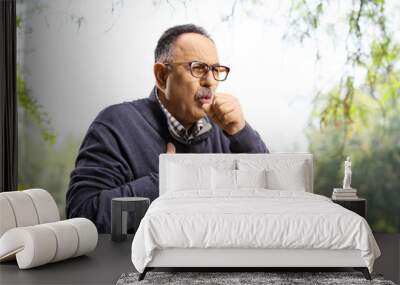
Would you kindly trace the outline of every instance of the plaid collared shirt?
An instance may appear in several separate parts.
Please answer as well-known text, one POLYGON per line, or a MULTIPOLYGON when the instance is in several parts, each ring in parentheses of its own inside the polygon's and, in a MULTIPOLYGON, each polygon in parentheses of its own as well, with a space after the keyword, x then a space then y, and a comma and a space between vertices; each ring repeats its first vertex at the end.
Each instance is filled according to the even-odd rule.
POLYGON ((157 99, 167 119, 169 129, 171 134, 178 140, 182 142, 187 143, 191 141, 197 137, 211 130, 212 126, 206 116, 197 121, 193 126, 187 129, 176 119, 172 115, 165 107, 159 99, 157 89, 155 91, 157 99))

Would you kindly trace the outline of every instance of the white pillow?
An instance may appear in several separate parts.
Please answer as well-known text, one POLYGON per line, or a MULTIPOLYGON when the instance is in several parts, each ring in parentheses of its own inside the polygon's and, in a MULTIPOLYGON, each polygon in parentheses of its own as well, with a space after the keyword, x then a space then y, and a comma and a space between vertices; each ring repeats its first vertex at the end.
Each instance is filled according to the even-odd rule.
POLYGON ((212 168, 212 187, 214 191, 223 190, 228 190, 233 191, 231 190, 236 190, 236 170, 226 169, 220 169, 212 168))
POLYGON ((239 189, 242 188, 268 188, 267 185, 267 173, 266 169, 262 169, 264 170, 236 170, 237 182, 237 186, 239 189))
POLYGON ((238 168, 241 170, 258 170, 267 169, 267 188, 273 190, 306 191, 307 186, 310 183, 307 178, 307 162, 303 160, 289 159, 273 159, 269 160, 255 159, 254 160, 248 159, 240 159, 238 162, 238 168))
POLYGON ((174 163, 170 163, 168 166, 167 191, 177 191, 194 190, 207 189, 211 190, 211 167, 197 166, 188 166, 174 163))
POLYGON ((303 166, 298 166, 300 167, 285 170, 285 172, 283 173, 275 170, 271 170, 267 171, 267 177, 268 185, 267 183, 269 189, 279 190, 302 191, 306 191, 305 188, 306 183, 305 178, 305 170, 303 166))

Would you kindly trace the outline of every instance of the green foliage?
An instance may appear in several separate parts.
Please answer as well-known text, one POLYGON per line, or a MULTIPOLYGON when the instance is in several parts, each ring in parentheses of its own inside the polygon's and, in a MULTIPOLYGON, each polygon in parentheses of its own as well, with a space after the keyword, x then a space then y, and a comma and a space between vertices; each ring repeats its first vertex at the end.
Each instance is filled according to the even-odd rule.
MULTIPOLYGON (((69 182, 69 176, 74 167, 74 163, 78 152, 80 140, 74 136, 71 135, 66 138, 58 145, 54 145, 44 144, 37 125, 33 123, 29 120, 25 120, 25 127, 19 129, 19 140, 18 175, 19 179, 18 188, 21 190, 32 188, 43 188, 50 192, 57 204, 62 218, 65 218, 65 195, 69 182)), ((21 111, 20 116, 24 117, 24 113, 21 111)))
MULTIPOLYGON (((388 31, 384 0, 360 0, 347 3, 350 7, 347 14, 346 65, 340 81, 334 88, 324 94, 317 94, 307 134, 310 142, 310 151, 315 155, 316 165, 315 192, 330 196, 333 188, 342 185, 343 173, 343 162, 346 156, 350 155, 353 161, 353 186, 358 188, 360 195, 368 199, 368 219, 374 231, 391 233, 400 231, 400 144, 400 65, 400 44, 393 35, 394 31, 388 31), (355 73, 366 75, 356 86, 355 73)), ((328 0, 313 1, 293 0, 290 22, 297 27, 293 31, 301 43, 306 38, 316 37, 318 31, 323 30, 320 20, 331 4, 328 0)))
MULTIPOLYGON (((393 33, 398 31, 388 31, 384 0, 358 0, 347 4, 349 8, 347 15, 346 60, 345 72, 343 72, 342 77, 336 88, 328 94, 328 98, 319 114, 322 127, 333 117, 335 124, 351 124, 353 120, 352 105, 357 103, 353 101, 355 88, 354 84, 356 72, 360 73, 364 72, 368 75, 360 85, 368 86, 370 96, 376 99, 375 94, 379 85, 391 74, 391 80, 398 80, 391 72, 395 63, 399 61, 400 47, 399 43, 394 41, 393 33)), ((332 3, 327 0, 312 1, 300 0, 293 0, 289 21, 294 29, 292 33, 301 43, 306 38, 316 38, 319 30, 325 31, 327 27, 321 24, 321 19, 332 3)), ((390 92, 389 97, 399 97, 398 86, 393 82, 389 86, 390 92)))
MULTIPOLYGON (((18 107, 24 109, 28 114, 33 122, 35 122, 39 127, 43 140, 51 144, 55 144, 56 140, 56 135, 51 126, 51 121, 49 117, 48 113, 44 112, 42 106, 35 100, 31 94, 31 91, 27 88, 26 84, 21 67, 18 63, 17 65, 16 73, 16 87, 17 91, 18 107)), ((17 29, 21 29, 22 18, 18 14, 16 17, 16 25, 17 29)))
POLYGON ((42 111, 42 107, 31 95, 31 91, 27 88, 21 71, 18 65, 17 72, 17 88, 18 106, 26 111, 29 116, 31 120, 39 126, 40 132, 44 141, 54 145, 56 141, 56 136, 55 132, 51 129, 51 121, 47 112, 42 111))
POLYGON ((19 70, 18 69, 17 77, 18 111, 18 190, 23 190, 31 188, 42 188, 48 190, 55 199, 60 211, 62 217, 64 217, 65 201, 65 190, 68 186, 69 174, 73 167, 74 160, 79 144, 76 139, 70 138, 62 142, 61 146, 56 149, 56 135, 51 129, 49 116, 46 112, 42 111, 42 107, 33 99, 19 70))
MULTIPOLYGON (((310 142, 310 151, 314 154, 316 167, 315 178, 315 192, 325 195, 330 196, 334 187, 341 187, 343 178, 343 163, 345 156, 350 155, 353 162, 353 173, 352 186, 358 189, 358 194, 368 200, 368 221, 375 232, 395 233, 400 231, 400 188, 400 116, 397 116, 400 112, 399 101, 393 109, 387 112, 385 120, 381 118, 380 109, 372 110, 369 114, 370 123, 368 127, 358 126, 356 122, 348 126, 337 126, 331 121, 321 130, 316 123, 309 128, 308 135, 310 142), (346 127, 352 131, 346 130, 346 127)), ((367 96, 356 91, 357 97, 367 96)))
POLYGON ((16 27, 19 28, 21 27, 22 20, 21 16, 18 16, 17 14, 16 19, 16 27))
POLYGON ((383 43, 372 42, 371 51, 371 58, 363 85, 356 88, 352 82, 348 83, 347 92, 351 91, 351 106, 346 100, 346 96, 341 96, 338 86, 316 101, 316 105, 308 132, 310 144, 310 151, 315 154, 316 164, 316 192, 329 196, 333 187, 342 185, 343 167, 337 169, 347 155, 351 156, 354 168, 353 175, 353 186, 359 189, 359 195, 368 199, 368 220, 373 230, 377 232, 395 233, 400 231, 400 159, 400 67, 394 64, 400 60, 399 45, 392 44, 387 38, 383 43))
MULTIPOLYGON (((68 186, 70 172, 71 172, 79 145, 78 141, 71 137, 62 142, 62 144, 56 148, 56 134, 51 125, 51 121, 49 115, 32 95, 25 82, 21 66, 17 65, 16 81, 18 106, 18 190, 22 190, 30 188, 43 188, 49 191, 55 199, 60 211, 62 217, 64 217, 65 207, 65 190, 68 186)), ((21 16, 16 16, 16 27, 21 30, 22 20, 21 16)))

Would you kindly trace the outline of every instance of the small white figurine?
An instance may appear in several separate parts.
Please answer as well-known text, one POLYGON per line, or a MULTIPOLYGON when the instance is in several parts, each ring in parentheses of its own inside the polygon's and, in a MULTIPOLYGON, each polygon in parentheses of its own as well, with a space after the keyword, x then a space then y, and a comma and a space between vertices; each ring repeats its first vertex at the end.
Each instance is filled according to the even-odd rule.
POLYGON ((352 174, 351 165, 351 161, 350 157, 347 157, 347 158, 344 164, 345 164, 344 172, 343 189, 352 189, 351 186, 351 178, 352 174))

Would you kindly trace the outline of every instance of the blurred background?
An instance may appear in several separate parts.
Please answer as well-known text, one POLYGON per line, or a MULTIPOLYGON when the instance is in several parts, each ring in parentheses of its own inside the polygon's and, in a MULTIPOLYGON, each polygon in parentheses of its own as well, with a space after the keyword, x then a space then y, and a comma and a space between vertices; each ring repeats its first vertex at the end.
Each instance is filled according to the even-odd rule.
POLYGON ((61 215, 65 217, 65 197, 69 180, 82 139, 95 116, 106 106, 149 96, 154 83, 152 68, 157 40, 166 29, 177 24, 193 23, 204 27, 215 40, 219 52, 220 62, 231 67, 230 78, 219 86, 219 91, 233 94, 239 98, 247 120, 260 134, 272 152, 312 152, 315 158, 315 193, 330 196, 334 187, 342 187, 343 167, 346 156, 351 156, 353 170, 352 187, 358 188, 358 195, 368 200, 368 220, 374 232, 400 233, 400 2, 395 0, 309 0, 232 0, 222 1, 168 0, 138 1, 110 0, 18 0, 17 5, 18 74, 17 79, 19 135, 19 189, 44 188, 52 193, 59 207, 61 215))

